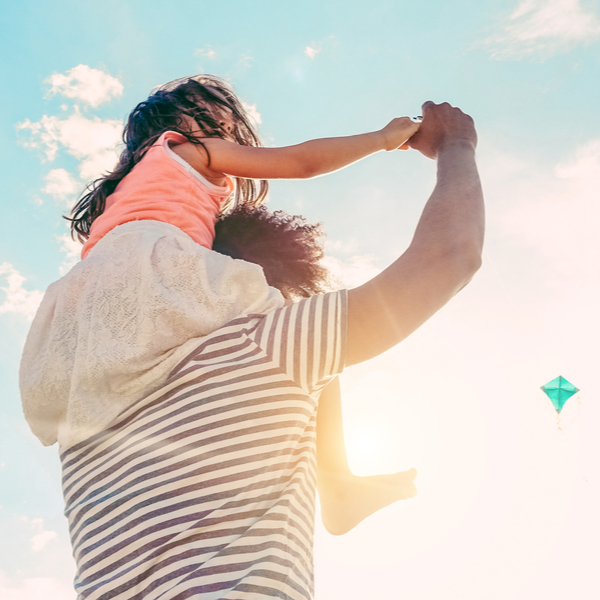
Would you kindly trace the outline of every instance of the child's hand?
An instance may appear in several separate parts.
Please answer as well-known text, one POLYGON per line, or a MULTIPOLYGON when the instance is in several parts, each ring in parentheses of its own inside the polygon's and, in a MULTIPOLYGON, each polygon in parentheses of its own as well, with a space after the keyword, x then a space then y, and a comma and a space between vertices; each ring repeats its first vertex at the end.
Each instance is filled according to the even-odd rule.
POLYGON ((415 122, 407 116, 394 119, 380 131, 383 137, 385 150, 389 151, 398 149, 405 150, 409 149, 409 145, 406 142, 418 131, 420 124, 415 122))

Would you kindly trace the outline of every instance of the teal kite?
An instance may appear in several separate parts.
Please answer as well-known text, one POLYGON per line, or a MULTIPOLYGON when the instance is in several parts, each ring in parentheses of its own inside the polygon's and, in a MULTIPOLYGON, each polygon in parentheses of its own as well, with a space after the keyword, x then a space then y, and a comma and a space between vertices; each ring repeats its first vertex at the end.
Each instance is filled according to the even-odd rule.
POLYGON ((574 386, 562 376, 559 376, 540 388, 544 391, 551 401, 558 414, 560 413, 564 405, 570 397, 580 390, 574 386))

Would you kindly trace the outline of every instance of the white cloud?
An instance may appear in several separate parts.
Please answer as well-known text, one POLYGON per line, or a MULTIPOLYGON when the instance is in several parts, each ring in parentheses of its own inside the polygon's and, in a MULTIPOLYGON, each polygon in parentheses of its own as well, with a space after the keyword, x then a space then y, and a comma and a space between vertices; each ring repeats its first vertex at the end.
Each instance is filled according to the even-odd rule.
POLYGON ((42 550, 47 544, 50 540, 57 538, 57 533, 49 530, 45 530, 40 533, 35 535, 31 539, 31 547, 34 552, 38 552, 42 550))
POLYGON ((217 54, 215 50, 213 49, 208 45, 207 44, 204 48, 198 49, 195 52, 196 55, 202 56, 207 58, 211 60, 215 60, 217 58, 217 54))
POLYGON ((48 194, 61 201, 70 201, 74 195, 78 194, 81 190, 81 186, 73 176, 63 168, 51 170, 45 177, 46 184, 42 190, 43 193, 48 194))
POLYGON ((91 181, 96 179, 113 170, 117 164, 119 155, 117 151, 110 148, 106 148, 96 153, 81 160, 78 168, 80 176, 84 181, 91 181))
POLYGON ((596 341, 600 336, 600 324, 596 310, 600 302, 600 239, 597 232, 600 221, 600 162, 593 162, 597 140, 589 140, 578 148, 566 150, 562 159, 548 165, 532 154, 520 159, 512 148, 504 153, 494 151, 492 145, 482 148, 480 162, 488 215, 483 267, 461 299, 497 285, 496 293, 480 295, 479 305, 472 304, 471 318, 476 319, 498 337, 498 343, 493 342, 494 351, 511 365, 513 382, 522 374, 542 384, 561 374, 589 393, 591 384, 584 379, 595 371, 596 341), (506 351, 507 343, 514 347, 516 353, 506 351))
POLYGON ((522 0, 503 26, 503 31, 487 39, 484 44, 495 58, 518 58, 536 53, 551 54, 569 49, 576 44, 590 42, 600 36, 600 21, 592 9, 584 7, 580 0, 522 0))
POLYGON ((324 38, 317 42, 313 42, 305 47, 303 51, 303 54, 310 59, 314 60, 318 54, 325 50, 329 52, 337 46, 337 42, 335 36, 331 35, 324 38))
POLYGON ((79 262, 82 246, 80 242, 73 240, 69 234, 64 234, 56 237, 60 244, 61 245, 60 250, 66 254, 65 259, 59 267, 59 272, 61 276, 63 276, 70 271, 73 266, 79 262))
POLYGON ((20 520, 29 525, 36 533, 30 538, 31 549, 35 552, 39 552, 46 546, 49 541, 58 537, 57 533, 53 531, 44 529, 44 522, 42 518, 35 518, 31 519, 25 515, 21 515, 20 520))
POLYGON ((575 159, 558 165, 556 168, 556 175, 561 178, 582 180, 590 185, 596 192, 600 187, 600 148, 600 139, 590 141, 581 147, 577 149, 575 159))
POLYGON ((341 260, 332 256, 327 256, 323 258, 322 263, 330 272, 337 283, 346 288, 353 288, 363 284, 374 277, 382 271, 373 264, 376 258, 375 256, 370 254, 353 256, 348 260, 341 260))
MULTIPOLYGON (((24 135, 20 142, 27 148, 39 150, 42 154, 42 162, 53 162, 62 149, 78 160, 78 178, 64 168, 56 168, 49 171, 45 177, 45 184, 41 191, 64 203, 69 209, 77 196, 83 191, 85 184, 113 170, 118 160, 123 126, 121 120, 100 118, 82 114, 78 106, 71 109, 65 105, 61 105, 61 116, 44 114, 39 121, 33 122, 28 119, 17 125, 17 131, 24 135)), ((63 75, 53 75, 47 80, 52 86, 50 94, 59 93, 70 98, 82 100, 94 107, 121 94, 123 89, 118 80, 103 72, 80 64, 63 75)), ((41 292, 27 292, 22 286, 24 278, 6 262, 0 266, 0 275, 6 275, 9 287, 3 288, 8 297, 0 308, 0 312, 21 312, 31 319, 41 298, 41 292)), ((66 235, 59 238, 61 249, 67 256, 58 269, 63 276, 78 260, 80 246, 66 235)), ((42 204, 42 200, 37 197, 33 199, 36 205, 42 204)))
POLYGON ((23 141, 25 147, 41 150, 46 161, 54 161, 61 146, 79 161, 79 174, 83 180, 88 181, 99 176, 104 172, 113 169, 118 159, 117 145, 119 144, 123 126, 119 120, 103 119, 96 117, 85 117, 76 109, 71 115, 64 119, 54 116, 43 115, 42 119, 38 122, 25 121, 17 125, 17 130, 29 132, 29 139, 23 141))
POLYGON ((23 283, 27 280, 10 264, 6 262, 0 264, 0 275, 6 278, 7 286, 0 286, 0 290, 4 292, 6 296, 4 303, 0 305, 0 313, 13 312, 23 315, 30 320, 33 318, 43 296, 43 292, 36 290, 29 291, 24 288, 23 283))
POLYGON ((321 47, 320 44, 315 44, 313 43, 312 45, 306 46, 303 52, 305 55, 311 59, 314 59, 319 52, 321 51, 321 47))
MULTIPOLYGON (((510 257, 516 251, 523 253, 523 260, 531 271, 531 286, 541 286, 537 293, 548 296, 548 304, 566 303, 564 313, 571 316, 587 314, 583 304, 599 302, 600 276, 597 266, 600 262, 600 244, 596 227, 600 220, 600 205, 598 191, 600 184, 600 140, 592 140, 573 152, 559 164, 552 167, 490 155, 482 165, 482 178, 486 183, 489 218, 488 252, 494 252, 494 243, 490 240, 502 239, 504 244, 501 251, 497 251, 494 259, 504 263, 503 253, 510 257)), ((514 285, 519 279, 518 273, 526 273, 524 265, 515 275, 514 285)), ((533 297, 534 291, 528 290, 528 295, 533 297)), ((568 322, 563 315, 562 322, 568 322)))
POLYGON ((58 140, 59 134, 57 130, 57 123, 61 121, 56 117, 49 117, 44 114, 39 122, 32 122, 28 119, 21 123, 16 124, 17 131, 29 131, 30 136, 29 140, 21 140, 21 143, 27 148, 41 150, 45 156, 43 160, 51 162, 56 158, 59 148, 58 140))
POLYGON ((254 57, 253 57, 249 55, 244 55, 240 57, 241 58, 237 61, 236 66, 240 69, 245 69, 249 68, 254 60, 254 57))
POLYGON ((257 109, 257 106, 254 104, 249 104, 243 101, 242 100, 242 105, 245 110, 251 119, 258 125, 262 124, 262 119, 261 115, 257 109))
POLYGON ((118 79, 100 70, 92 68, 86 65, 81 64, 69 70, 66 74, 54 74, 44 81, 52 86, 47 95, 59 94, 66 97, 84 102, 95 108, 101 104, 123 94, 123 86, 118 79))
POLYGON ((339 253, 341 252, 349 255, 357 251, 358 246, 356 238, 351 238, 343 240, 334 240, 327 238, 325 240, 325 251, 327 255, 334 253, 339 253))
POLYGON ((22 580, 12 581, 4 574, 0 571, 0 599, 5 600, 75 600, 76 595, 73 589, 57 579, 46 577, 27 578, 22 580))

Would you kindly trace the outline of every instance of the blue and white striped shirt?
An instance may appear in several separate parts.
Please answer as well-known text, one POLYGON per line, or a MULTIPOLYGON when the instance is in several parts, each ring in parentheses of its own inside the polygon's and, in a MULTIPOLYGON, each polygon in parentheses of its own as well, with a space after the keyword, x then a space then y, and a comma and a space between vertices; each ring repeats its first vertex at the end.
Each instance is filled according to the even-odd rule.
POLYGON ((176 366, 164 384, 123 411, 110 428, 70 448, 61 455, 64 497, 77 569, 75 584, 79 600, 164 600, 255 600, 267 598, 302 600, 313 598, 313 542, 316 480, 316 412, 319 393, 332 376, 342 371, 346 347, 346 293, 342 291, 313 297, 268 313, 238 318, 204 338, 197 348, 176 366))

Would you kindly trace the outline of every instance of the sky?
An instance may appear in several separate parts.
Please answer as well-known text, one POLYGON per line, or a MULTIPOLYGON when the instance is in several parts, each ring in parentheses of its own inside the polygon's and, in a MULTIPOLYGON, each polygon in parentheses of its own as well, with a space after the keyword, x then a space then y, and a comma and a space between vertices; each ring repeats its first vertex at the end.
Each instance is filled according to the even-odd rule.
MULTIPOLYGON (((74 567, 62 505, 57 447, 44 448, 30 432, 21 412, 17 369, 28 328, 46 287, 70 270, 79 255, 63 219, 87 182, 114 164, 124 117, 156 85, 181 76, 205 72, 229 78, 255 117, 266 145, 279 146, 316 138, 378 130, 394 117, 419 115, 422 101, 450 102, 474 117, 479 136, 478 159, 487 205, 487 234, 482 267, 466 288, 410 338, 378 358, 346 370, 342 378, 345 435, 352 468, 358 476, 417 468, 418 497, 387 507, 342 537, 329 536, 318 522, 315 544, 316 600, 415 599, 516 600, 600 597, 597 575, 600 491, 600 378, 598 370, 600 283, 600 116, 600 2, 596 0, 420 0, 305 0, 301 1, 107 0, 102 1, 2 2, 0 76, 3 83, 0 150, 3 187, 0 227, 0 596, 4 600, 73 600, 74 567), (540 387, 560 374, 580 389, 558 416, 540 387)), ((342 287, 355 287, 385 268, 406 249, 435 180, 435 164, 414 151, 376 154, 341 171, 309 181, 279 181, 272 185, 269 205, 322 222, 327 233, 327 262, 342 287)))

